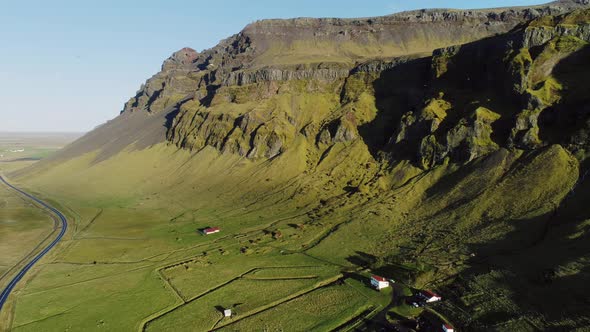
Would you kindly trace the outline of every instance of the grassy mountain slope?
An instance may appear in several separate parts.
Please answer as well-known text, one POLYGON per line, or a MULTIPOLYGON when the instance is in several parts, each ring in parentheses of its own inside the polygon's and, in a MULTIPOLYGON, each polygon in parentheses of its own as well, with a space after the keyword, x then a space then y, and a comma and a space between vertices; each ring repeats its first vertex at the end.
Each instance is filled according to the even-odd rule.
MULTIPOLYGON (((258 23, 274 33, 295 26, 294 36, 308 41, 309 20, 259 22, 215 49, 199 53, 186 48, 174 54, 127 105, 122 115, 79 140, 54 157, 11 175, 27 187, 71 207, 75 225, 59 256, 45 265, 17 299, 14 325, 16 332, 49 327, 179 329, 202 323, 203 328, 262 328, 257 319, 273 317, 272 328, 297 328, 298 316, 288 314, 310 305, 341 306, 341 314, 330 312, 299 328, 327 330, 345 324, 366 311, 384 311, 389 295, 370 293, 348 273, 368 268, 414 287, 437 289, 446 300, 433 307, 461 329, 472 330, 584 329, 588 325, 590 306, 584 281, 588 279, 588 209, 585 205, 589 117, 590 19, 589 9, 560 13, 586 3, 565 1, 541 9, 519 9, 498 36, 491 33, 428 44, 432 55, 409 54, 418 49, 379 56, 370 47, 383 44, 381 35, 363 51, 332 50, 355 60, 321 59, 315 54, 301 55, 308 47, 293 46, 284 64, 267 63, 279 55, 272 40, 257 37, 258 23), (306 275, 309 265, 322 271, 311 272, 314 282, 294 282, 289 294, 276 297, 252 285, 249 289, 262 295, 233 299, 231 289, 268 268, 287 269, 279 276, 306 275), (197 236, 195 229, 219 225, 224 231, 212 237, 197 236), (215 306, 234 307, 239 314, 232 320, 223 320, 215 306), (82 301, 74 297, 88 285, 98 290, 82 301), (346 305, 350 293, 363 294, 346 305), (190 313, 203 309, 201 321, 190 313), (64 305, 42 309, 55 301, 64 305), (331 283, 344 273, 343 283, 331 283), (318 63, 300 60, 308 56, 318 63)), ((441 31, 438 23, 468 30, 474 22, 457 23, 456 12, 428 12, 424 30, 441 31)), ((329 31, 345 21, 319 20, 318 32, 329 31)), ((468 14, 492 20, 506 9, 468 14)), ((406 13, 376 21, 381 23, 415 15, 406 13)))

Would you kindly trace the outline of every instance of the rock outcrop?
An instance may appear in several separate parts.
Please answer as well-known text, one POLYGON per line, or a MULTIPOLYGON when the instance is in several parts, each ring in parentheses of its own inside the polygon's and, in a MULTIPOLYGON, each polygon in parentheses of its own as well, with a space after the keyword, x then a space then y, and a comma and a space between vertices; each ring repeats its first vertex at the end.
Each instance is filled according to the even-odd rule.
POLYGON ((264 82, 298 80, 307 80, 334 81, 345 78, 349 75, 351 69, 346 66, 335 64, 319 64, 314 66, 298 66, 294 68, 275 68, 270 67, 253 70, 242 70, 231 72, 223 80, 221 84, 224 86, 238 86, 264 82))

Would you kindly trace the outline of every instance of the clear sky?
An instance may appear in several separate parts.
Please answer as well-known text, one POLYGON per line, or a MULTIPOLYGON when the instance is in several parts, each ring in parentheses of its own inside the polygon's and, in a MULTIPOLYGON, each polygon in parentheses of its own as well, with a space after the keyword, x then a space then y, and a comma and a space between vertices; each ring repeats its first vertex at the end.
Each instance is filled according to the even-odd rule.
POLYGON ((247 24, 262 18, 318 17, 360 17, 384 15, 404 10, 439 7, 452 8, 475 8, 540 4, 548 1, 538 0, 410 0, 229 0, 71 0, 3 0, 0 15, 0 131, 86 131, 116 116, 126 102, 146 79, 158 71, 162 62, 173 52, 185 46, 200 50, 214 46, 220 40, 240 31, 247 24))

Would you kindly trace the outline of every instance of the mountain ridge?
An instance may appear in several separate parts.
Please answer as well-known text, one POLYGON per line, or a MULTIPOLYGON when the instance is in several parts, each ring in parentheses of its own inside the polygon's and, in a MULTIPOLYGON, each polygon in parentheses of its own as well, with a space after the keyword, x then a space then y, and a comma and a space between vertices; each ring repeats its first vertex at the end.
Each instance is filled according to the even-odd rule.
MULTIPOLYGON (((189 146, 173 127, 179 128, 180 117, 189 106, 204 105, 205 108, 217 104, 229 102, 229 105, 246 105, 237 99, 236 93, 241 94, 239 86, 266 85, 255 89, 260 98, 268 98, 278 93, 281 82, 309 80, 320 82, 323 86, 349 80, 358 71, 379 73, 408 62, 414 62, 434 54, 433 60, 437 61, 449 55, 457 52, 458 47, 454 45, 449 46, 435 49, 429 54, 408 55, 358 61, 353 64, 323 62, 292 65, 271 65, 258 69, 236 68, 227 70, 202 61, 204 53, 199 53, 189 48, 183 48, 166 60, 162 66, 162 71, 146 82, 135 96, 125 106, 124 113, 146 110, 151 113, 157 113, 166 109, 164 125, 165 135, 160 134, 156 140, 150 139, 150 145, 164 137, 180 146, 189 146)), ((527 27, 521 41, 514 40, 526 48, 528 44, 542 43, 551 38, 552 31, 543 28, 527 27)), ((241 151, 240 155, 250 155, 251 157, 274 156, 285 146, 284 141, 289 138, 280 134, 261 144, 276 145, 270 154, 264 153, 260 155, 251 152, 254 147, 246 148, 244 144, 230 150, 241 151)), ((560 34, 577 34, 586 39, 588 32, 581 31, 575 32, 567 31, 571 28, 557 28, 563 30, 555 33, 560 34)), ((229 135, 220 133, 223 137, 219 137, 214 145, 223 150, 229 135)), ((231 52, 245 53, 252 52, 248 48, 233 44, 231 52)), ((565 1, 557 3, 575 6, 585 3, 582 1, 565 1)), ((222 125, 232 127, 237 120, 236 115, 225 119, 231 123, 222 125)), ((359 137, 358 133, 353 133, 346 129, 348 138, 359 137)), ((552 11, 551 7, 556 3, 552 3, 548 6, 541 6, 545 10, 552 11)), ((330 89, 344 89, 352 84, 346 84, 341 87, 332 87, 330 89)), ((406 105, 406 107, 419 107, 419 105, 406 105)), ((220 45, 230 44, 224 40, 220 45)), ((293 132, 288 137, 293 137, 297 134, 293 132)), ((341 90, 339 94, 345 95, 345 91, 341 90)), ((308 133, 311 127, 306 124, 308 133)), ((303 130, 300 123, 298 130, 303 130)))
MULTIPOLYGON (((584 7, 570 11, 546 5, 546 13, 526 20, 532 10, 522 9, 521 17, 489 34, 452 37, 440 44, 428 44, 430 52, 398 54, 393 51, 374 57, 375 49, 367 48, 368 57, 301 57, 267 63, 265 56, 282 54, 245 34, 222 41, 217 47, 200 53, 188 48, 175 52, 128 103, 120 116, 92 132, 59 153, 13 175, 40 190, 67 195, 84 183, 84 199, 115 204, 136 211, 149 202, 177 216, 196 206, 224 217, 222 210, 233 216, 260 212, 250 226, 263 224, 265 234, 287 234, 275 244, 287 252, 298 252, 351 269, 366 268, 398 279, 416 288, 437 288, 446 299, 433 307, 463 330, 585 329, 589 321, 585 287, 588 276, 588 210, 584 201, 590 191, 586 176, 590 163, 590 91, 587 82, 590 72, 590 12, 585 1, 563 1, 557 3, 584 7), (301 217, 296 224, 276 220, 286 210, 301 217), (582 293, 574 299, 563 294, 582 293)), ((178 239, 173 220, 162 227, 172 243, 178 239)), ((295 53, 306 49, 293 47, 295 53)))

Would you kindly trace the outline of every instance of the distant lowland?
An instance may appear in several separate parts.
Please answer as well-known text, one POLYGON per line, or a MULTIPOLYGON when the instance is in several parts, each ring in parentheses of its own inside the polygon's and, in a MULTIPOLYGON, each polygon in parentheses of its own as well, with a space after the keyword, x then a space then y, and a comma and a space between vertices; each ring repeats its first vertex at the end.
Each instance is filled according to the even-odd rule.
MULTIPOLYGON (((419 331, 587 331, 590 324, 590 206, 590 1, 562 0, 538 6, 474 10, 428 9, 377 17, 352 19, 324 18, 269 19, 255 22, 211 48, 200 52, 186 46, 173 53, 124 106, 119 116, 80 137, 72 134, 0 134, 0 157, 41 159, 20 164, 0 163, 0 169, 9 181, 45 199, 68 218, 68 230, 55 249, 36 266, 0 312, 0 327, 16 331, 419 331), (6 152, 31 147, 39 149, 36 153, 6 152)), ((52 231, 38 223, 43 211, 26 204, 4 213, 2 220, 28 220, 32 226, 26 234, 11 221, 10 235, 38 239, 52 231)), ((18 241, 10 242, 11 254, 4 254, 0 240, 0 272, 9 277, 14 257, 35 250, 18 241)), ((22 204, 8 188, 0 197, 0 205, 22 204)))
POLYGON ((60 149, 79 138, 83 135, 83 133, 61 132, 0 132, 0 162, 30 160, 39 160, 60 149))

